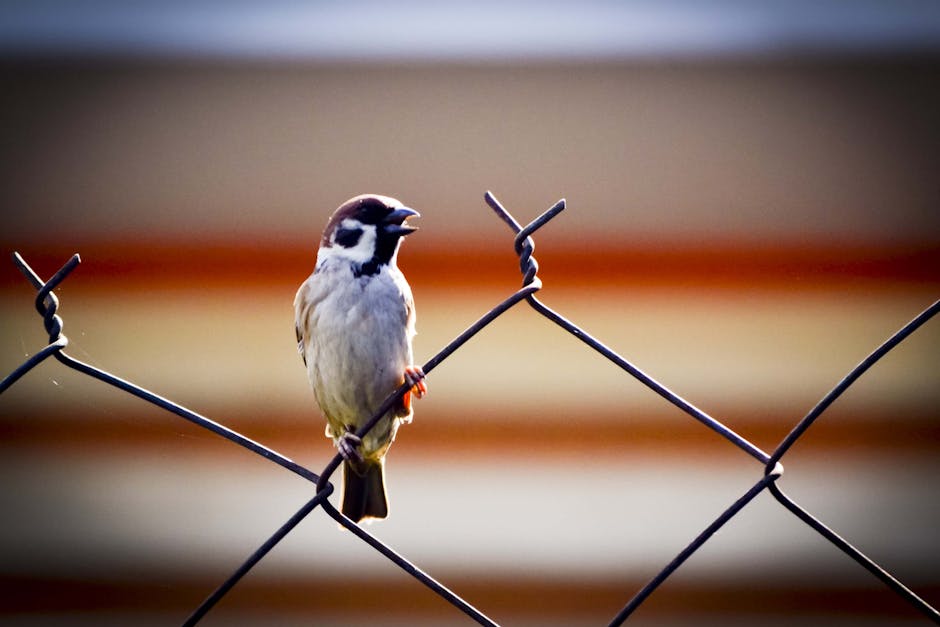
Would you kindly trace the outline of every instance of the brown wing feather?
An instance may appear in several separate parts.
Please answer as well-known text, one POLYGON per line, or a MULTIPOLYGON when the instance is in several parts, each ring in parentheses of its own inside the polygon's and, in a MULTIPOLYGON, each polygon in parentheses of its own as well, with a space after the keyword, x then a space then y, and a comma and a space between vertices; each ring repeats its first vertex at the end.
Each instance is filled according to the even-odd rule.
POLYGON ((304 364, 306 367, 306 358, 304 350, 304 338, 303 333, 299 325, 295 323, 295 334, 297 341, 297 347, 304 364))

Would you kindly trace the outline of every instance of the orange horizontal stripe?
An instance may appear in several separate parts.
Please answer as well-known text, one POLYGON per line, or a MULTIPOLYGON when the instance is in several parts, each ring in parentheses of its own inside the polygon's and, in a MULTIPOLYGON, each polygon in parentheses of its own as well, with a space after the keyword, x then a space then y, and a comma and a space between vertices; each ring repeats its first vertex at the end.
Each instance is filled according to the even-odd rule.
MULTIPOLYGON (((940 242, 895 244, 843 244, 825 242, 727 243, 654 242, 648 243, 568 241, 538 246, 536 253, 543 282, 572 286, 612 283, 638 287, 725 288, 805 290, 839 284, 903 283, 940 288, 940 242)), ((128 242, 98 241, 64 245, 58 242, 22 245, 18 250, 42 277, 49 277, 75 252, 82 254, 83 264, 75 271, 89 283, 110 289, 146 290, 153 287, 262 286, 296 285, 310 273, 315 259, 313 244, 179 241, 128 242)), ((413 285, 439 286, 494 284, 512 287, 522 283, 517 260, 509 242, 448 247, 434 242, 407 246, 399 261, 413 285)), ((16 244, 8 243, 2 246, 6 259, 0 259, 0 288, 14 288, 24 283, 8 258, 16 244)))
MULTIPOLYGON (((834 616, 874 617, 918 620, 920 613, 874 579, 870 587, 843 585, 812 578, 797 584, 775 581, 768 571, 767 577, 737 583, 708 581, 701 578, 666 581, 637 611, 646 617, 739 616, 752 618, 820 614, 834 616)), ((391 574, 387 579, 351 578, 342 573, 319 572, 315 577, 245 577, 207 617, 250 611, 272 616, 277 612, 303 612, 314 623, 338 612, 348 619, 372 616, 379 620, 425 619, 457 624, 468 621, 463 614, 412 578, 384 564, 381 572, 391 574)), ((230 573, 218 573, 214 576, 164 576, 151 579, 138 573, 131 577, 105 580, 86 577, 78 578, 2 575, 0 581, 4 594, 0 603, 0 615, 27 612, 79 612, 110 611, 180 613, 179 623, 230 573)), ((610 620, 646 582, 638 580, 583 580, 558 574, 551 580, 540 578, 511 579, 494 574, 483 580, 459 575, 445 578, 443 583, 497 622, 506 614, 540 616, 554 623, 566 615, 593 616, 591 624, 604 624, 600 619, 610 620)), ((921 586, 917 591, 927 602, 940 600, 940 586, 921 586)), ((311 571, 316 572, 316 554, 311 555, 311 571)), ((376 554, 377 565, 385 560, 376 554)))
MULTIPOLYGON (((701 456, 733 460, 741 453, 734 445, 691 418, 686 422, 668 421, 668 427, 656 417, 631 416, 628 421, 604 416, 577 419, 577 428, 558 422, 539 422, 538 416, 514 416, 515 420, 499 421, 449 415, 445 421, 438 416, 423 414, 413 425, 403 426, 395 443, 396 454, 419 457, 443 455, 450 459, 507 456, 558 456, 585 458, 600 456, 632 457, 650 455, 688 458, 701 456)), ((70 413, 66 419, 11 411, 0 417, 0 443, 15 448, 32 447, 81 451, 163 446, 182 434, 197 434, 209 438, 218 437, 170 414, 121 415, 121 420, 102 420, 99 415, 70 413)), ((853 415, 850 423, 840 416, 823 416, 801 438, 797 446, 800 452, 865 454, 878 451, 892 453, 940 451, 940 414, 934 409, 932 414, 909 419, 896 415, 853 415)), ((296 459, 310 459, 315 453, 325 458, 333 453, 324 435, 321 420, 313 410, 309 415, 255 418, 265 412, 259 407, 249 417, 209 415, 209 417, 246 436, 296 459)), ((724 423, 769 454, 798 422, 800 416, 763 416, 760 421, 723 417, 724 423)))

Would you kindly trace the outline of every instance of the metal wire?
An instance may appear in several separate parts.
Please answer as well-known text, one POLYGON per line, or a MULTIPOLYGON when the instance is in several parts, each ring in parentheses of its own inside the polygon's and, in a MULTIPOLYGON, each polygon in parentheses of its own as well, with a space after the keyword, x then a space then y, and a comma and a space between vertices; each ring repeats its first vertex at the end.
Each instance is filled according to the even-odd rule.
POLYGON ((763 477, 741 497, 726 510, 688 545, 668 564, 658 573, 637 593, 611 621, 610 626, 620 625, 678 568, 715 533, 766 488, 780 477, 781 473, 770 473, 763 477))
MULTIPOLYGON (((863 360, 830 391, 817 404, 793 429, 776 448, 767 466, 777 465, 782 457, 826 409, 860 377, 879 360, 891 350, 940 311, 940 300, 938 300, 901 328, 863 360)), ((940 624, 940 613, 889 573, 813 516, 780 490, 779 486, 769 485, 770 492, 780 503, 805 523, 814 529, 928 617, 940 624)))
MULTIPOLYGON (((777 484, 784 471, 780 459, 833 402, 876 362, 940 311, 940 299, 895 333, 847 375, 791 431, 770 455, 713 417, 699 409, 536 298, 535 293, 542 289, 532 235, 564 210, 567 203, 561 200, 523 228, 489 191, 485 194, 485 201, 515 234, 514 245, 523 279, 522 287, 483 315, 423 365, 424 373, 429 373, 485 327, 519 302, 525 301, 537 312, 600 354, 672 404, 764 465, 761 478, 686 546, 642 587, 612 619, 610 626, 620 625, 716 532, 766 489, 789 511, 883 582, 886 586, 934 622, 940 625, 940 612, 782 492, 777 484)), ((77 253, 47 281, 42 281, 17 252, 12 260, 37 291, 35 303, 49 338, 49 344, 26 360, 0 382, 0 394, 51 355, 66 366, 125 391, 227 439, 316 484, 316 494, 288 519, 191 613, 183 625, 196 625, 234 586, 306 517, 318 507, 393 563, 482 626, 497 626, 491 619, 339 511, 328 501, 334 490, 329 479, 343 461, 337 453, 319 475, 267 447, 174 402, 112 374, 75 359, 64 352, 69 340, 62 332, 63 321, 57 313, 58 300, 53 290, 80 264, 77 253)), ((409 389, 404 383, 388 397, 355 435, 364 436, 409 389)))
MULTIPOLYGON (((526 299, 535 310, 580 340, 630 374, 661 396, 710 428, 723 436, 759 461, 766 463, 770 462, 770 456, 724 425, 667 388, 580 328, 539 301, 534 295, 530 294, 526 299)), ((516 234, 515 249, 520 258, 520 265, 525 281, 534 280, 537 269, 537 264, 532 256, 534 244, 530 236, 531 232, 530 226, 523 229, 501 205, 491 193, 487 192, 485 198, 488 203, 516 234)), ((560 205, 564 207, 564 199, 546 213, 550 212, 560 205)))
POLYGON ((49 345, 28 360, 0 382, 0 392, 6 389, 33 367, 50 356, 54 356, 61 363, 93 378, 97 379, 162 408, 232 441, 255 453, 280 465, 313 482, 318 482, 319 476, 290 459, 216 422, 163 397, 112 374, 71 357, 63 350, 69 340, 62 333, 63 323, 57 314, 58 298, 50 291, 81 263, 77 253, 47 282, 43 282, 17 252, 12 256, 15 264, 38 291, 35 302, 37 311, 43 316, 44 325, 49 335, 49 345))

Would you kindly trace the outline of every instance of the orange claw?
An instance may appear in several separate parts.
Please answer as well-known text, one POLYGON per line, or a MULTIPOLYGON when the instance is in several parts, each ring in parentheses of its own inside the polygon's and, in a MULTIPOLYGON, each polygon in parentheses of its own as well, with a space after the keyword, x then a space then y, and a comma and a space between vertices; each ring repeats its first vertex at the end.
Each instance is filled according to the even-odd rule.
POLYGON ((410 396, 413 392, 419 400, 426 395, 428 388, 423 370, 418 366, 407 366, 404 373, 405 381, 412 386, 410 391, 406 393, 403 399, 406 407, 410 409, 410 396))

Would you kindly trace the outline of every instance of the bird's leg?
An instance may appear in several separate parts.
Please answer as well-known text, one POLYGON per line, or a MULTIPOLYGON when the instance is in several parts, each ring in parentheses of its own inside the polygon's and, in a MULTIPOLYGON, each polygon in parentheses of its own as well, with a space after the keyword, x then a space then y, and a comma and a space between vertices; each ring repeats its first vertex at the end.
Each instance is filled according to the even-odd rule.
POLYGON ((406 366, 404 376, 406 381, 411 387, 410 391, 420 399, 426 395, 428 388, 425 378, 426 376, 420 366, 406 366))
POLYGON ((361 438, 356 435, 354 428, 350 425, 346 425, 346 432, 337 440, 336 445, 339 453, 344 460, 357 463, 361 463, 363 459, 362 455, 359 450, 362 442, 361 438))
POLYGON ((428 389, 425 379, 425 375, 422 369, 418 366, 406 366, 404 376, 405 382, 410 386, 409 390, 405 392, 401 400, 401 406, 406 414, 410 414, 411 410, 411 403, 413 394, 419 399, 424 397, 428 389))

